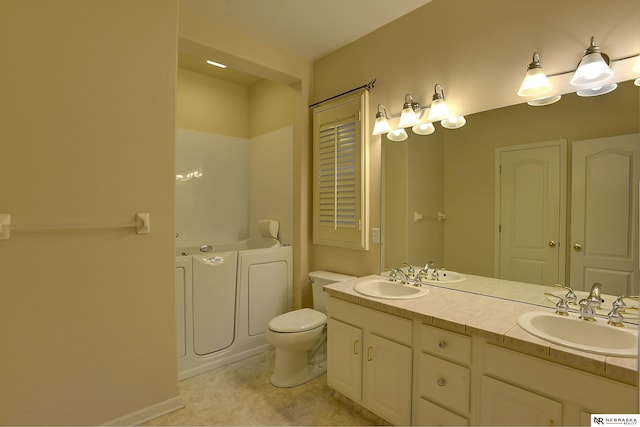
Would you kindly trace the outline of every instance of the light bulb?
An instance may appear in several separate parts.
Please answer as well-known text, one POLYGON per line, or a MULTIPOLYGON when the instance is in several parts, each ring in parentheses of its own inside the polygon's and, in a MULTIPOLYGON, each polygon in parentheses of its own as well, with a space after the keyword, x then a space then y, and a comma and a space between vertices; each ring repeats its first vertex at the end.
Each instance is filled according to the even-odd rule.
POLYGON ((408 138, 408 134, 406 132, 404 128, 398 128, 387 133, 387 138, 392 141, 397 142, 403 141, 407 139, 408 138))
POLYGON ((415 134, 422 135, 429 135, 435 132, 435 128, 432 123, 424 123, 413 126, 412 130, 415 134))

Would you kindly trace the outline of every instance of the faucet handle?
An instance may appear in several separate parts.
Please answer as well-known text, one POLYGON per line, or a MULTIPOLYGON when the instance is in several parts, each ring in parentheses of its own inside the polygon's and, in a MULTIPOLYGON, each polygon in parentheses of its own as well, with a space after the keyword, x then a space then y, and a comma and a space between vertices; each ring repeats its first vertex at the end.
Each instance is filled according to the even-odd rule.
POLYGON ((556 298, 559 300, 556 304, 556 314, 564 316, 568 316, 568 310, 569 308, 567 304, 567 300, 564 297, 560 296, 550 293, 545 293, 545 295, 551 297, 556 298))
POLYGON ((389 280, 392 281, 396 281, 397 279, 397 274, 398 270, 396 268, 386 267, 385 265, 384 269, 385 271, 389 271, 389 280))
POLYGON ((577 298, 577 296, 574 291, 571 287, 559 284, 556 284, 555 287, 558 287, 567 290, 567 292, 565 296, 565 298, 567 302, 572 304, 576 304, 577 298))
POLYGON ((637 305, 633 306, 629 306, 625 303, 624 299, 630 299, 638 301, 640 297, 636 296, 626 296, 622 295, 617 297, 613 304, 612 304, 614 308, 619 307, 621 308, 623 312, 627 310, 638 310, 639 308, 637 305))
POLYGON ((619 327, 623 327, 624 325, 623 324, 624 318, 621 312, 622 311, 623 311, 626 306, 614 306, 610 312, 608 314, 608 321, 607 323, 613 326, 619 327))

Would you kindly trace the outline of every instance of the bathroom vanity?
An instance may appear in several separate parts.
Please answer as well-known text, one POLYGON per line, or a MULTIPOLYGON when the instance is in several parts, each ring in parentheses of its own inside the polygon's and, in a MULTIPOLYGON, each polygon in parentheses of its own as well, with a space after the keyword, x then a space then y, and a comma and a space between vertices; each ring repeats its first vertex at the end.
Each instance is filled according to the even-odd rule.
MULTIPOLYGON (((325 286, 328 296, 328 385, 394 425, 591 425, 590 414, 634 414, 638 412, 638 359, 603 356, 569 349, 537 338, 521 329, 516 320, 521 314, 536 310, 553 311, 553 309, 466 292, 427 285, 428 294, 414 299, 386 299, 364 296, 353 289, 359 279, 325 286)), ((624 327, 636 329, 632 324, 624 327)))

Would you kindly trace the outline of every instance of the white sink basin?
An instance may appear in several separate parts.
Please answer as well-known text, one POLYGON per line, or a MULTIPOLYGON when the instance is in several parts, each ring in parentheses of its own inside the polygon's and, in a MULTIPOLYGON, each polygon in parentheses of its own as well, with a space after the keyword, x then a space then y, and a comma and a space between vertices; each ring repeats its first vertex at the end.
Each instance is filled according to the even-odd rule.
POLYGON ((517 322, 522 329, 537 337, 555 344, 578 350, 601 355, 621 357, 638 357, 638 336, 636 330, 631 330, 625 327, 615 327, 607 324, 605 319, 598 318, 595 322, 582 320, 577 317, 569 317, 541 311, 535 311, 521 315, 517 322))
POLYGON ((433 279, 427 279, 423 278, 421 281, 425 283, 441 284, 445 284, 461 282, 467 279, 463 274, 452 271, 446 270, 442 270, 438 272, 439 275, 437 280, 433 279))
POLYGON ((400 282, 392 282, 387 279, 379 278, 371 278, 356 282, 354 290, 359 293, 371 297, 389 299, 411 299, 421 297, 428 293, 428 289, 417 286, 400 284, 400 282))

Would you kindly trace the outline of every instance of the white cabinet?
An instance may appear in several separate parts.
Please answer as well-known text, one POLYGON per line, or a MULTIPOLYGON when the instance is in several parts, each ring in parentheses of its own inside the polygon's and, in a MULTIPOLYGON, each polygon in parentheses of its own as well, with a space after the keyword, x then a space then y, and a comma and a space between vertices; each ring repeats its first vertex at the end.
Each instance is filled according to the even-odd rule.
POLYGON ((408 320, 333 298, 329 298, 328 309, 330 318, 328 324, 328 362, 327 381, 328 385, 395 425, 409 425, 411 421, 412 359, 412 322, 408 320))
POLYGON ((471 337, 427 325, 418 325, 419 353, 417 363, 417 381, 416 388, 417 394, 414 424, 421 425, 469 425, 468 419, 470 404, 470 387, 471 337))
POLYGON ((328 370, 327 381, 328 385, 355 401, 361 401, 362 397, 362 329, 350 325, 331 318, 328 321, 328 331, 327 350, 328 370))
POLYGON ((480 409, 479 425, 502 426, 518 426, 522 425, 533 426, 549 426, 562 425, 562 403, 518 387, 513 386, 483 375, 481 382, 480 409))
POLYGON ((479 397, 479 424, 494 425, 573 425, 583 425, 589 419, 585 415, 590 413, 611 414, 638 413, 638 388, 579 370, 530 356, 488 343, 480 343, 483 362, 477 369, 482 374, 479 397))
POLYGON ((411 348, 376 335, 371 332, 366 332, 364 343, 366 352, 363 364, 363 401, 370 410, 397 425, 409 425, 411 417, 412 352, 411 348))

